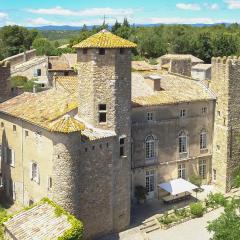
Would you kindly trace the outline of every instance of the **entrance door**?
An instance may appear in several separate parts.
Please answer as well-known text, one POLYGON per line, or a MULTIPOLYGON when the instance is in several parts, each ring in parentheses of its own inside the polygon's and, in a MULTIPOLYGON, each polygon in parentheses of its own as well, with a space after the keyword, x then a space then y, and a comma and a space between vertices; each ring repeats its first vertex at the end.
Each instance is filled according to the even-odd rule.
POLYGON ((155 171, 153 170, 149 170, 151 171, 146 171, 146 176, 145 180, 146 184, 146 189, 148 193, 147 198, 148 199, 153 199, 154 197, 154 192, 155 186, 154 188, 155 182, 155 171))

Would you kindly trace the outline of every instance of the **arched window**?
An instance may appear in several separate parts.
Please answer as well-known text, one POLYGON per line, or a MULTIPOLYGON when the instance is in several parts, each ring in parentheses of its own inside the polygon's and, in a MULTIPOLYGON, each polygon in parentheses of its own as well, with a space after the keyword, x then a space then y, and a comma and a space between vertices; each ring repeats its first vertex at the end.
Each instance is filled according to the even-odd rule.
POLYGON ((187 153, 187 134, 183 131, 182 130, 179 134, 178 141, 179 139, 179 153, 187 153))
POLYGON ((154 136, 150 135, 145 139, 145 148, 146 160, 154 160, 156 157, 156 150, 155 148, 156 146, 155 141, 156 143, 154 136))
POLYGON ((200 134, 200 148, 201 150, 206 149, 207 149, 207 134, 206 130, 203 129, 200 134))

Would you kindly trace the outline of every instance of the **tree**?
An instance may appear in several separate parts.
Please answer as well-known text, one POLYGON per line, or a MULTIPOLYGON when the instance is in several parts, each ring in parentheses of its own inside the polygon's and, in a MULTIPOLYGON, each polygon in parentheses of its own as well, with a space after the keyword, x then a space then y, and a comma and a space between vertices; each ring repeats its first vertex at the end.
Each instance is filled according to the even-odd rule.
POLYGON ((33 43, 33 47, 36 49, 37 55, 45 55, 49 56, 52 55, 56 55, 56 51, 55 49, 50 42, 50 41, 45 38, 38 38, 36 39, 35 39, 33 43))
POLYGON ((121 24, 116 20, 115 24, 112 26, 112 33, 116 34, 117 30, 121 27, 121 24))
POLYGON ((209 224, 207 228, 209 232, 213 232, 213 235, 212 240, 232 240, 239 239, 240 233, 240 218, 239 211, 240 207, 239 200, 234 200, 234 199, 229 203, 227 205, 224 211, 219 218, 213 221, 209 224))
POLYGON ((35 38, 37 37, 38 33, 36 30, 29 30, 23 27, 22 27, 16 25, 12 26, 6 26, 1 29, 0 33, 0 37, 2 41, 3 46, 3 50, 2 54, 4 58, 17 54, 26 50, 30 49, 35 38))

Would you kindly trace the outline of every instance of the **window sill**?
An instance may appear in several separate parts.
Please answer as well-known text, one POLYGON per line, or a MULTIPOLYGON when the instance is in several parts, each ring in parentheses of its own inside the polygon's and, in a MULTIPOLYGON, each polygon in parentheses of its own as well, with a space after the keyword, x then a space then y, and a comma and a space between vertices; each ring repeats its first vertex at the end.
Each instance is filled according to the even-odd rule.
POLYGON ((128 157, 125 155, 121 156, 119 157, 125 159, 128 157))

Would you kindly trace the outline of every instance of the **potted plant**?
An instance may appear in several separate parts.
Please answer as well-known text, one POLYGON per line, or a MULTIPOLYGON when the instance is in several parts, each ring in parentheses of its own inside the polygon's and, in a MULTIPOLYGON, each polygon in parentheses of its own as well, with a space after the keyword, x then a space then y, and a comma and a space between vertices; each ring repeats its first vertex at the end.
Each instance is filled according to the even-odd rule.
POLYGON ((141 186, 136 186, 135 189, 135 196, 138 202, 138 203, 143 204, 145 202, 147 194, 147 191, 145 187, 141 186))

